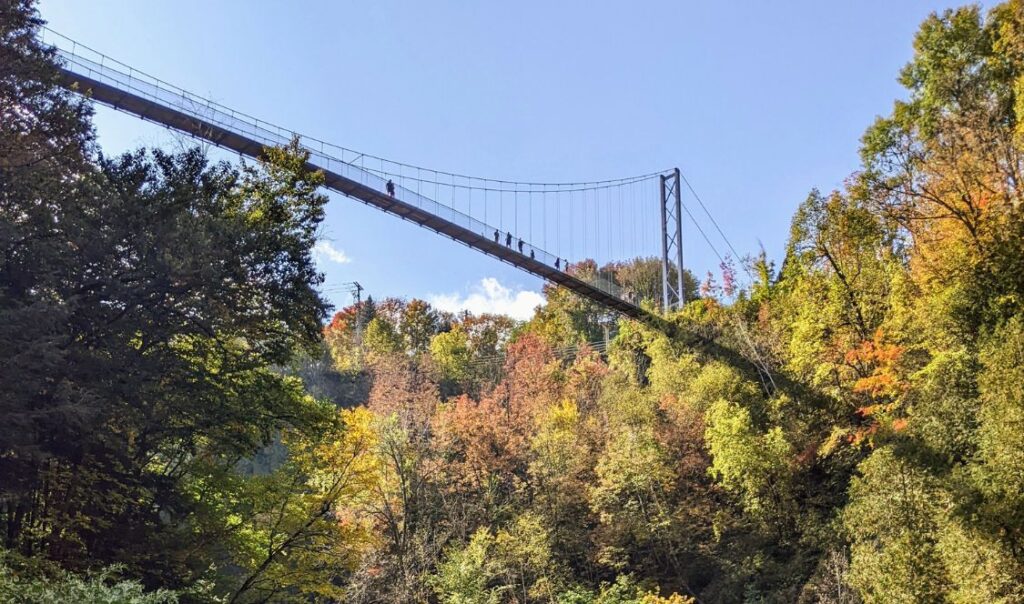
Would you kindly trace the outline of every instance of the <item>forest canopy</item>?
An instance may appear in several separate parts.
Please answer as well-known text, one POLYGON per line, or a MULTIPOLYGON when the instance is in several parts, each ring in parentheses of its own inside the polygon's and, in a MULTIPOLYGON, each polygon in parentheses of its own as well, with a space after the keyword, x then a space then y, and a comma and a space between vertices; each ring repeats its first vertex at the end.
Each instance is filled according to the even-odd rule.
MULTIPOLYGON (((57 57, 37 36, 42 23, 32 0, 0 0, 0 562, 0 600, 18 602, 351 602, 687 604, 692 603, 1024 603, 1024 125, 1024 1, 950 10, 927 18, 915 35, 913 56, 898 77, 907 92, 860 140, 861 166, 838 191, 810 191, 794 215, 784 258, 734 258, 746 278, 739 284, 732 264, 701 285, 687 272, 688 305, 666 316, 674 329, 661 331, 607 313, 569 292, 545 285, 545 302, 530 320, 442 312, 422 300, 368 299, 331 313, 312 254, 327 199, 299 144, 267 150, 261 162, 241 164, 213 161, 201 150, 141 149, 111 158, 96 144, 90 101, 58 86, 57 57)), ((655 259, 640 258, 603 268, 655 309, 660 274, 655 259)), ((598 269, 592 260, 568 267, 582 278, 598 269)))

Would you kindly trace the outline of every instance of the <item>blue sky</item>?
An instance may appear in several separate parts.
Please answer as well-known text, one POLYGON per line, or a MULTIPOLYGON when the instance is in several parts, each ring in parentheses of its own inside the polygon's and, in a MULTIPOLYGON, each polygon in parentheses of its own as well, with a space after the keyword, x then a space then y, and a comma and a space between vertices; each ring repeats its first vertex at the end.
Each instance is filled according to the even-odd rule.
MULTIPOLYGON (((414 164, 487 177, 543 181, 598 180, 680 166, 741 254, 756 252, 762 244, 773 259, 781 260, 792 213, 811 188, 833 189, 858 166, 858 138, 876 115, 884 114, 903 92, 894 79, 912 53, 912 34, 928 13, 958 4, 924 0, 835 2, 555 1, 483 2, 198 1, 41 0, 40 11, 53 29, 159 78, 265 120, 331 142, 414 164)), ((445 306, 523 314, 537 302, 541 281, 463 246, 339 196, 332 196, 319 261, 330 291, 343 282, 359 281, 373 297, 421 297, 445 306)), ((95 122, 106 153, 116 153, 142 145, 178 146, 182 140, 154 126, 103 109, 95 122)), ((683 224, 687 265, 700 275, 719 263, 689 224, 683 224)), ((347 293, 330 293, 339 307, 350 302, 347 293)))

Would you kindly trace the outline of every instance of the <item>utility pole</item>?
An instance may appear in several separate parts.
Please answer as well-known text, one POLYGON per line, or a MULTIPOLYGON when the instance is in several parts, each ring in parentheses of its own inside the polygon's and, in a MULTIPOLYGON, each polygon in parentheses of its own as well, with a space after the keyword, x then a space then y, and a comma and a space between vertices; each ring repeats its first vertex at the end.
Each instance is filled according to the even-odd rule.
POLYGON ((661 255, 662 283, 662 311, 668 313, 673 307, 680 308, 685 304, 684 278, 681 217, 681 176, 679 168, 675 168, 671 173, 660 175, 661 255), (674 261, 676 269, 676 278, 673 284, 671 277, 671 269, 674 261))
POLYGON ((350 282, 350 291, 355 299, 357 305, 361 304, 361 293, 364 288, 357 282, 350 282))
POLYGON ((362 350, 362 339, 364 327, 363 322, 364 315, 361 298, 361 293, 364 289, 359 282, 352 282, 343 284, 354 298, 356 311, 355 331, 356 345, 359 357, 359 361, 361 364, 362 350))
POLYGON ((361 293, 364 288, 357 282, 352 282, 352 292, 356 302, 357 313, 356 328, 356 334, 357 342, 361 351, 362 343, 362 334, 364 326, 362 325, 363 315, 363 310, 361 304, 361 293))

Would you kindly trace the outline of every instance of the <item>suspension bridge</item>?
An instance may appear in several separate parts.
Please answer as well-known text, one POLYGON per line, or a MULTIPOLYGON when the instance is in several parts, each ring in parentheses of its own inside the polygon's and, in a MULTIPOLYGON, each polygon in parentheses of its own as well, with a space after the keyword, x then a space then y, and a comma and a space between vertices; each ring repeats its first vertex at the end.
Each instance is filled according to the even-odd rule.
POLYGON ((681 185, 685 180, 677 168, 616 179, 585 182, 538 183, 474 177, 402 163, 324 142, 265 122, 159 80, 44 27, 43 40, 56 48, 61 62, 61 85, 104 105, 258 160, 266 148, 297 142, 309 155, 308 168, 323 172, 327 188, 452 239, 583 296, 603 307, 664 330, 666 323, 655 311, 641 304, 641 293, 624 288, 615 280, 615 262, 643 257, 661 258, 661 309, 666 310, 684 303, 682 223, 681 185))

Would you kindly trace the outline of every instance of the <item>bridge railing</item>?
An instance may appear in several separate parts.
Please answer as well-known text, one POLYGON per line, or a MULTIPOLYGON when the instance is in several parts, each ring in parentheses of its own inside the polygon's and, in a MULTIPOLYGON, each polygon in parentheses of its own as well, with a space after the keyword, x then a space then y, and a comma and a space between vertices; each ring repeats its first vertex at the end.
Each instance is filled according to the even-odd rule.
MULTIPOLYGON (((362 153, 297 133, 234 110, 148 75, 51 30, 42 28, 43 41, 55 47, 67 70, 109 85, 147 100, 249 138, 265 146, 283 146, 295 139, 311 154, 311 163, 378 191, 385 191, 387 179, 361 164, 362 153)), ((484 238, 492 238, 497 230, 500 244, 506 241, 506 233, 452 207, 396 184, 395 198, 468 230, 484 238)), ((553 268, 557 266, 564 270, 567 261, 524 241, 521 253, 553 268)), ((598 274, 589 276, 575 275, 597 289, 624 300, 624 291, 608 277, 598 274)), ((511 250, 518 251, 518 237, 513 236, 511 250)))

